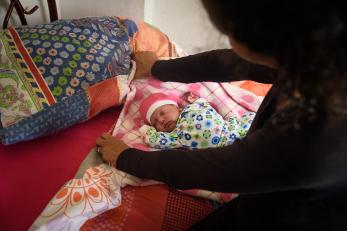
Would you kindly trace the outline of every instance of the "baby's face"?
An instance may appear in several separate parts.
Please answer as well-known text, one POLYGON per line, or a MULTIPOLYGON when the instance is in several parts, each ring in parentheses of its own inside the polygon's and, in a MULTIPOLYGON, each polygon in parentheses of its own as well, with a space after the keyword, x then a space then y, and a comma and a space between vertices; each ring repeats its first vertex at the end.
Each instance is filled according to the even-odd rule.
POLYGON ((155 110, 151 116, 150 120, 151 124, 155 127, 157 131, 168 132, 169 132, 173 131, 176 126, 176 123, 178 118, 180 114, 180 109, 174 105, 164 105, 159 107, 155 110))

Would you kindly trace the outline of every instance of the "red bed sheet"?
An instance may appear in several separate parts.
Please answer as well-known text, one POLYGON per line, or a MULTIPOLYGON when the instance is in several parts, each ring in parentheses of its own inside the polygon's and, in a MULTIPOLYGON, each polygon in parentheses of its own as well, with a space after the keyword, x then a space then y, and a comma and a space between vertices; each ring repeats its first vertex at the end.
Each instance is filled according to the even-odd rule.
POLYGON ((8 231, 14 231, 27 230, 47 204, 63 184, 74 176, 80 164, 88 153, 95 145, 95 141, 102 132, 109 131, 118 117, 122 107, 113 107, 101 113, 92 119, 84 123, 76 125, 70 128, 52 135, 35 140, 16 144, 9 146, 0 145, 0 224, 1 230, 8 231))
MULTIPOLYGON (((35 140, 7 146, 0 145, 0 230, 11 231, 27 230, 47 204, 64 183, 74 176, 79 166, 88 153, 95 145, 95 141, 101 133, 111 129, 118 117, 122 107, 115 107, 102 112, 91 120, 55 134, 35 140)), ((134 206, 126 223, 120 225, 119 220, 124 209, 129 210, 129 204, 125 199, 120 209, 116 210, 111 210, 85 223, 81 230, 92 230, 97 226, 104 225, 111 227, 122 225, 123 230, 132 230, 134 226, 143 228, 143 224, 154 229, 159 227, 163 230, 183 230, 212 211, 212 204, 206 200, 190 197, 171 190, 161 185, 156 185, 149 188, 129 188, 125 189, 128 193, 133 192, 133 198, 140 201, 132 203, 134 206), (143 216, 146 211, 159 209, 145 204, 158 199, 159 203, 167 203, 160 207, 162 217, 155 217, 158 213, 151 213, 153 221, 143 216), (192 210, 188 210, 192 205, 196 206, 192 210), (159 200, 167 195, 166 200, 159 200), (186 214, 182 219, 182 214, 186 214)), ((240 82, 239 86, 249 90, 258 95, 264 96, 270 90, 271 85, 246 81, 240 82)), ((155 203, 150 204, 154 206, 159 206, 155 203)))

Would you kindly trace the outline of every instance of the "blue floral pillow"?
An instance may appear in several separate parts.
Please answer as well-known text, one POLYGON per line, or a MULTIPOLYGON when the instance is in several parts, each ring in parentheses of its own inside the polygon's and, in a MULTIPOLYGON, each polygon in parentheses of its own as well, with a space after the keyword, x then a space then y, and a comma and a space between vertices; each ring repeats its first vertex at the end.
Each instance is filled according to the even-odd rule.
MULTIPOLYGON (((129 35, 125 22, 116 17, 102 17, 98 18, 86 18, 74 20, 62 20, 47 24, 18 27, 0 31, 0 104, 1 126, 0 135, 3 143, 10 144, 23 140, 27 140, 51 133, 88 119, 112 104, 120 104, 126 93, 129 74, 131 70, 129 35), (107 100, 104 95, 94 93, 103 91, 111 97, 116 97, 113 101, 107 100), (100 106, 105 100, 106 106, 100 106), (101 84, 107 80, 107 84, 101 84), (98 105, 98 109, 92 108, 98 105)), ((136 29, 136 24, 130 20, 126 20, 126 25, 131 25, 132 30, 136 29)))

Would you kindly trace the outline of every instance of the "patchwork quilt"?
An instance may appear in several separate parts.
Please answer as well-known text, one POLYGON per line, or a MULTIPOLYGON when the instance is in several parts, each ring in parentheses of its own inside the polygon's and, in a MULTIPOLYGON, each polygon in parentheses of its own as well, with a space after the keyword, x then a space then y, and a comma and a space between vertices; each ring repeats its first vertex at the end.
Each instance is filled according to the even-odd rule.
POLYGON ((90 119, 101 111, 109 107, 122 104, 129 89, 128 85, 131 79, 132 64, 131 59, 131 54, 145 50, 155 51, 158 56, 176 57, 177 53, 174 44, 162 32, 143 22, 117 17, 99 17, 68 20, 61 20, 51 23, 0 30, 0 137, 3 144, 10 144, 50 134, 80 122, 90 119))

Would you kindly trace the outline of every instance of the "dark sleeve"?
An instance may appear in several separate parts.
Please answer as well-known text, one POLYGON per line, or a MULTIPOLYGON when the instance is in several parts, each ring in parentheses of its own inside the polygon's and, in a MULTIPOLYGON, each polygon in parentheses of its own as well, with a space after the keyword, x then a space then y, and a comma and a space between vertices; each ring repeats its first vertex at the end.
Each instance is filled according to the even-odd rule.
POLYGON ((302 140, 308 139, 298 133, 287 133, 279 134, 274 126, 267 126, 254 132, 242 140, 236 142, 229 146, 218 148, 201 149, 194 151, 170 150, 151 152, 146 152, 134 149, 128 149, 121 154, 117 162, 117 168, 138 177, 157 180, 163 182, 180 189, 193 189, 195 188, 223 192, 255 193, 282 190, 289 190, 300 187, 305 184, 306 188, 315 183, 316 178, 306 174, 316 172, 308 166, 314 166, 313 162, 320 158, 308 155, 302 140))
POLYGON ((153 66, 151 71, 153 76, 158 79, 164 81, 173 81, 186 83, 193 82, 201 82, 205 81, 222 82, 246 80, 251 80, 263 83, 272 83, 276 74, 276 71, 270 68, 263 66, 250 63, 244 60, 237 55, 230 49, 220 49, 188 56, 171 60, 165 60, 157 61, 153 66))

